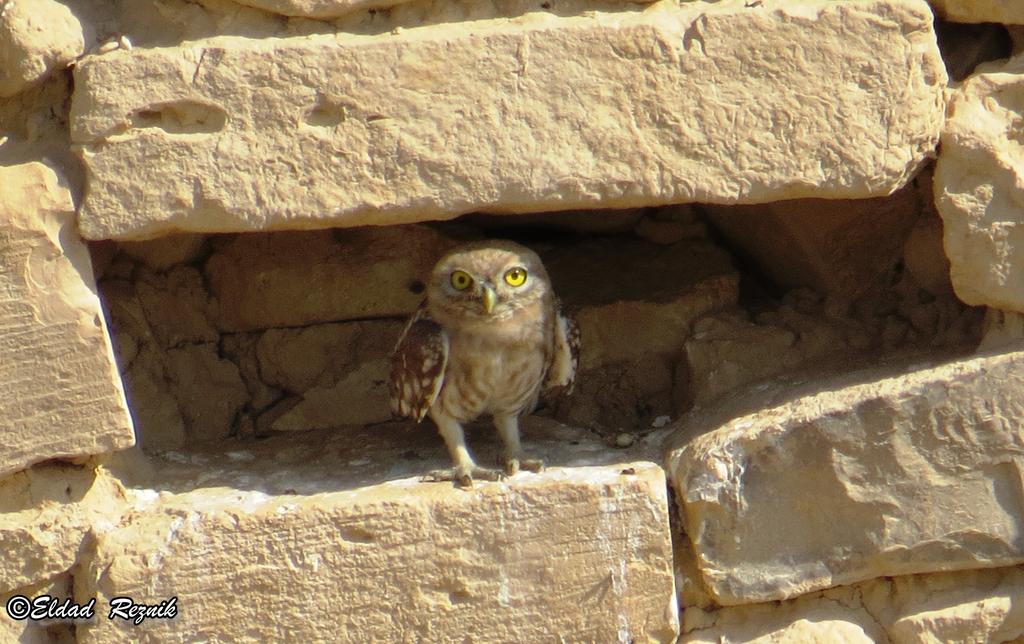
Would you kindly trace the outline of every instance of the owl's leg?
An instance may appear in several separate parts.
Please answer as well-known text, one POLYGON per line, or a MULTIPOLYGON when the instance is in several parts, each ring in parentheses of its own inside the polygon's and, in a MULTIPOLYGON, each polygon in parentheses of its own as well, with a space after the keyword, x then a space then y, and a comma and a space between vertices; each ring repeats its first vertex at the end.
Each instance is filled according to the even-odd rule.
POLYGON ((520 441, 519 424, 519 417, 516 413, 512 415, 494 415, 494 421, 495 425, 505 445, 504 465, 506 474, 514 475, 521 469, 534 472, 541 472, 544 467, 543 461, 538 459, 524 459, 520 441))
POLYGON ((463 428, 457 420, 439 411, 432 409, 430 414, 446 444, 454 465, 453 469, 432 471, 424 479, 431 481, 452 481, 461 486, 468 487, 472 485, 473 478, 496 481, 504 478, 504 474, 497 470, 477 466, 471 456, 466 446, 463 428))

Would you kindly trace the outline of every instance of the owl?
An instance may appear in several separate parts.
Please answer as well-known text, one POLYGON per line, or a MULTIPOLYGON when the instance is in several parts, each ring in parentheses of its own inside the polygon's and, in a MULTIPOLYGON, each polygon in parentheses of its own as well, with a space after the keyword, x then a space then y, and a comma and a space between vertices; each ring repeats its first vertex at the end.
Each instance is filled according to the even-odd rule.
POLYGON ((393 415, 420 421, 427 415, 434 421, 455 465, 453 469, 430 473, 429 480, 450 480, 468 487, 474 478, 495 481, 520 470, 541 471, 543 461, 524 458, 519 435, 519 419, 534 409, 542 392, 571 393, 578 364, 579 332, 575 322, 562 311, 540 258, 531 250, 514 242, 492 240, 467 244, 447 253, 435 266, 427 284, 425 301, 407 324, 391 357, 390 398, 393 415), (466 447, 463 424, 489 414, 504 444, 504 471, 477 466, 466 447))

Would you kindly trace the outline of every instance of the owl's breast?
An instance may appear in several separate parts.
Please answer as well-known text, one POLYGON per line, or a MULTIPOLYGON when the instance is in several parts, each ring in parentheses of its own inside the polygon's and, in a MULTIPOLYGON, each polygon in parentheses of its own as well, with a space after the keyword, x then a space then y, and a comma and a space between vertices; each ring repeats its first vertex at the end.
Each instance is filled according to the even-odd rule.
POLYGON ((549 339, 540 334, 526 342, 510 343, 497 341, 493 338, 463 335, 452 337, 448 363, 438 401, 446 413, 461 421, 468 421, 485 414, 517 414, 532 408, 535 403, 544 377, 549 349, 544 346, 549 339))

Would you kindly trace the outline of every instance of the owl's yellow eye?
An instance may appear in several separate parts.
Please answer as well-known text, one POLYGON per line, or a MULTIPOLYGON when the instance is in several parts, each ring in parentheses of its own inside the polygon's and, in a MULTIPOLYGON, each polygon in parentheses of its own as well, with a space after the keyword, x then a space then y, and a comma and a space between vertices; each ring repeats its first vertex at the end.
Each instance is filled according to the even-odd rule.
POLYGON ((469 274, 460 270, 456 270, 451 273, 450 280, 452 287, 459 291, 463 291, 467 289, 471 286, 473 281, 469 274))
POLYGON ((521 267, 515 267, 508 270, 504 275, 504 279, 509 286, 517 287, 523 285, 527 278, 527 270, 521 267))

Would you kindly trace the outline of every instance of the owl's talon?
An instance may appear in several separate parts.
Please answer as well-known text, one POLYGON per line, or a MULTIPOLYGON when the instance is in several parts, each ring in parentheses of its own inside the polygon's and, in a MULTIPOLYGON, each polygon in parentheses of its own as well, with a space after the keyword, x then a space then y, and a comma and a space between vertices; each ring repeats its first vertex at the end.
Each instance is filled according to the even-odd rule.
POLYGON ((517 474, 520 470, 538 473, 544 471, 544 461, 537 459, 521 459, 517 457, 507 457, 504 464, 505 473, 509 476, 517 474))
POLYGON ((509 458, 505 460, 504 469, 505 473, 509 476, 513 476, 519 472, 520 468, 520 462, 518 458, 509 458))
POLYGON ((489 481, 500 481, 506 478, 505 473, 498 470, 476 466, 472 466, 468 471, 459 467, 448 469, 434 470, 425 475, 421 480, 424 482, 452 482, 461 487, 471 487, 474 479, 489 481))
POLYGON ((544 461, 539 459, 526 459, 519 462, 522 470, 538 473, 542 472, 545 468, 544 461))

